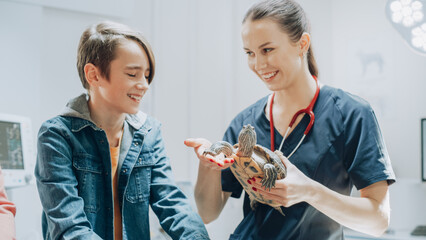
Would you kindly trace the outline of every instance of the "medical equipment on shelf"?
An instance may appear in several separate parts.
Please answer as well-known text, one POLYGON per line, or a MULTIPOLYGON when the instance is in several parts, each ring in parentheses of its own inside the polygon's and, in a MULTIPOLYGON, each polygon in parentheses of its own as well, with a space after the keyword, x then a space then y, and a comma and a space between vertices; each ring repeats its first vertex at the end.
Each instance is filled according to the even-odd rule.
POLYGON ((28 184, 32 178, 32 173, 35 160, 35 148, 33 140, 31 121, 28 117, 6 114, 0 113, 0 164, 4 177, 4 183, 6 188, 22 187, 28 184))

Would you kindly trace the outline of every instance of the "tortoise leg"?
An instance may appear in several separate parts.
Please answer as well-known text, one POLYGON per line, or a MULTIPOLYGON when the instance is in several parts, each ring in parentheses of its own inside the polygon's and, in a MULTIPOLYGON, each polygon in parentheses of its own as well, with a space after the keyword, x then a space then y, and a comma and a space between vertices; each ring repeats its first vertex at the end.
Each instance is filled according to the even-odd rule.
POLYGON ((274 208, 276 209, 276 210, 280 212, 284 217, 285 215, 283 212, 281 207, 279 206, 274 208))
POLYGON ((223 141, 219 141, 215 143, 211 146, 211 147, 203 152, 204 157, 205 156, 208 154, 213 155, 211 156, 216 156, 221 153, 224 153, 225 157, 230 156, 233 154, 233 146, 227 142, 223 141))
POLYGON ((258 201, 251 199, 250 200, 250 206, 253 211, 255 210, 258 204, 258 201))
POLYGON ((262 187, 265 187, 265 190, 269 188, 269 190, 275 186, 275 182, 277 179, 277 171, 274 165, 269 163, 265 163, 263 171, 264 171, 264 177, 261 181, 262 185, 262 187))

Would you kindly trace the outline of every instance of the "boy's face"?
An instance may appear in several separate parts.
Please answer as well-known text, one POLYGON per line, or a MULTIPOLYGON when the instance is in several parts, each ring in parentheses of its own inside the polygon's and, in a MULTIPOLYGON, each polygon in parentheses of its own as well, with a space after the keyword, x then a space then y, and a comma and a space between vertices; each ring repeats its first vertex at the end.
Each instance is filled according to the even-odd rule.
POLYGON ((150 67, 148 58, 146 53, 140 44, 133 40, 123 39, 120 42, 116 49, 116 57, 110 64, 110 73, 109 80, 102 78, 98 93, 104 106, 109 110, 114 111, 118 114, 126 113, 133 114, 138 112, 140 101, 149 87, 148 82, 148 77, 150 73, 150 67))

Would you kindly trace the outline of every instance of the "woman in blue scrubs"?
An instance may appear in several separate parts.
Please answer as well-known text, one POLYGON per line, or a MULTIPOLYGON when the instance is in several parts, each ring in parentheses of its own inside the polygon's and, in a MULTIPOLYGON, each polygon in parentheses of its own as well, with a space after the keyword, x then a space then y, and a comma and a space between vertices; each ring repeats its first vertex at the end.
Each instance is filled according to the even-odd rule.
MULTIPOLYGON (((255 127, 258 144, 271 148, 270 120, 272 115, 273 121, 274 148, 282 151, 281 159, 288 169, 286 178, 276 181, 275 187, 268 191, 261 187, 259 178, 249 182, 255 190, 261 193, 265 198, 282 203, 283 215, 268 205, 260 204, 252 211, 247 193, 244 200, 244 218, 229 239, 344 239, 342 226, 375 236, 381 235, 388 227, 390 216, 388 185, 394 182, 395 178, 384 142, 374 112, 368 103, 362 99, 344 91, 329 86, 321 85, 318 97, 314 105, 315 123, 301 145, 290 158, 286 158, 296 147, 302 137, 310 119, 307 114, 299 116, 280 150, 280 144, 292 118, 298 110, 303 109, 311 103, 317 90, 316 79, 318 73, 312 50, 308 21, 302 8, 293 0, 260 1, 248 10, 243 22, 242 35, 244 48, 247 54, 249 66, 275 96, 272 102, 271 98, 272 94, 259 100, 237 115, 231 123, 224 136, 224 140, 233 144, 238 142, 238 135, 243 126, 249 124, 255 127), (353 185, 361 192, 359 197, 349 196, 353 185)), ((204 222, 209 223, 218 217, 229 197, 239 198, 243 189, 228 167, 233 163, 232 157, 224 159, 219 157, 203 156, 204 150, 210 147, 211 143, 204 139, 189 139, 184 142, 188 147, 193 147, 200 161, 198 177, 195 192, 197 207, 204 222)))

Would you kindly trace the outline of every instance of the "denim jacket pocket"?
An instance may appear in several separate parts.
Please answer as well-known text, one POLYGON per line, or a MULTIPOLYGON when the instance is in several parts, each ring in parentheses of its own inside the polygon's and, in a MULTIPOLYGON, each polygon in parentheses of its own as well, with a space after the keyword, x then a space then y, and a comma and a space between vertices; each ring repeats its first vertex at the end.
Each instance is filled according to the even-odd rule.
POLYGON ((84 153, 78 153, 73 155, 73 167, 75 168, 76 176, 78 183, 78 195, 83 198, 84 202, 84 209, 86 213, 95 213, 99 210, 100 202, 100 197, 102 186, 102 177, 103 167, 102 163, 100 159, 88 154, 84 153))
POLYGON ((152 168, 154 165, 154 157, 152 152, 142 152, 137 160, 130 176, 128 184, 126 190, 126 200, 132 203, 144 202, 149 200, 150 192, 150 187, 152 168))

